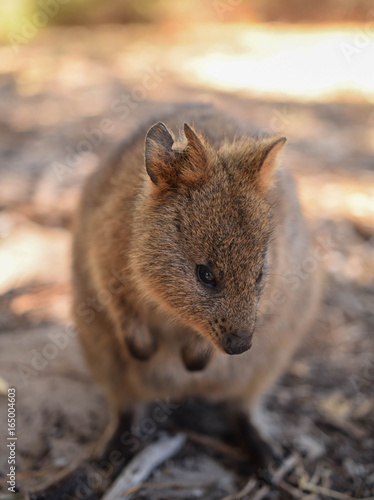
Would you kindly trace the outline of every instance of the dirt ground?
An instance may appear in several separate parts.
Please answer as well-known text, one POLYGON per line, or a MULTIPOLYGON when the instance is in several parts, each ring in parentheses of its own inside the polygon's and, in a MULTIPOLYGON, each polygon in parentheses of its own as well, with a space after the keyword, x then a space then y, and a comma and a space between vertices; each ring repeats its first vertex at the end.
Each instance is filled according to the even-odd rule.
MULTIPOLYGON (((169 27, 164 33, 152 28, 102 27, 92 31, 81 28, 52 29, 18 50, 0 47, 0 315, 0 498, 42 498, 42 494, 31 496, 33 488, 41 492, 68 466, 77 463, 92 441, 100 436, 108 419, 106 400, 92 381, 82 359, 70 315, 70 226, 82 184, 87 176, 139 122, 148 117, 178 101, 210 101, 261 130, 284 134, 289 138, 284 160, 297 179, 302 204, 311 226, 326 247, 325 267, 327 274, 324 303, 314 329, 289 368, 266 399, 267 414, 287 456, 295 456, 295 464, 275 486, 265 476, 260 487, 268 487, 266 499, 374 498, 374 119, 372 101, 360 93, 347 99, 342 95, 295 99, 280 90, 278 94, 212 83, 188 72, 197 55, 249 51, 251 59, 262 54, 255 42, 244 49, 228 29, 224 43, 221 29, 197 31, 192 44, 190 31, 177 34, 169 27), (18 496, 7 491, 8 458, 6 417, 7 387, 16 387, 17 484, 18 496)), ((133 499, 221 499, 242 489, 248 481, 245 462, 218 409, 207 408, 200 402, 186 402, 167 420, 166 431, 182 428, 188 438, 180 451, 157 468, 142 485, 125 497, 133 499)), ((48 495, 43 498, 96 498, 110 485, 103 471, 91 469, 91 477, 99 477, 99 483, 86 494, 83 482, 78 496, 48 495)), ((162 436, 165 431, 164 425, 141 437, 141 447, 162 436)), ((270 36, 266 28, 261 36, 270 36)), ((253 498, 245 494, 236 498, 253 498)))

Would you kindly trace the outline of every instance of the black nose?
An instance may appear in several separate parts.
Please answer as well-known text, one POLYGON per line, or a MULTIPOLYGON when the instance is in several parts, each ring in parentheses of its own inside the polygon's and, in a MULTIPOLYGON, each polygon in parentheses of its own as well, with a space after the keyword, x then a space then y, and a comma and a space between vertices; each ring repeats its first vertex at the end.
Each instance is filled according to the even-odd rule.
POLYGON ((245 337, 238 335, 232 335, 226 334, 222 340, 222 346, 225 352, 231 355, 237 355, 242 353, 250 349, 252 344, 252 335, 248 336, 246 333, 245 337))

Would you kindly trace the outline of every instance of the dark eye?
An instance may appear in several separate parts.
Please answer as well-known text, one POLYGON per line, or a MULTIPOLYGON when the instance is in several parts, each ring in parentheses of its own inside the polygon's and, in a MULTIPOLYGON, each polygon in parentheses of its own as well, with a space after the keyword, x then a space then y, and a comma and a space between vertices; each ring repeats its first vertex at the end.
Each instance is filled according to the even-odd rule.
POLYGON ((257 280, 256 278, 256 283, 260 283, 263 277, 263 272, 261 269, 261 272, 259 274, 257 280))
POLYGON ((205 285, 211 287, 216 287, 217 283, 213 273, 208 266, 202 265, 198 265, 196 269, 197 276, 200 281, 205 285))

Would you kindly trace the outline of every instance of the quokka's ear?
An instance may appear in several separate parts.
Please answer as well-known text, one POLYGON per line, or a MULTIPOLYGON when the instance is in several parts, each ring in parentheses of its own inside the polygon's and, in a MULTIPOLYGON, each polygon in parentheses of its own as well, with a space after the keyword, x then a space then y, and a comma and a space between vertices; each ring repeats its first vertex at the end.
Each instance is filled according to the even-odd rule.
POLYGON ((190 187, 196 187, 204 183, 210 176, 210 171, 208 163, 206 149, 201 139, 191 126, 184 122, 184 134, 187 140, 187 145, 182 154, 183 160, 180 166, 180 183, 190 187))
POLYGON ((182 186, 194 187, 200 184, 207 176, 207 160, 205 148, 201 140, 194 130, 188 124, 184 124, 184 131, 187 141, 186 149, 180 150, 173 150, 172 147, 174 142, 172 137, 166 126, 160 122, 151 127, 146 135, 145 148, 145 161, 147 173, 154 184, 162 189, 184 187, 182 186))
POLYGON ((155 185, 160 186, 172 177, 173 164, 175 160, 175 153, 172 148, 174 141, 167 127, 162 122, 158 122, 149 129, 146 135, 145 146, 145 164, 147 172, 150 178, 155 185))
POLYGON ((200 165, 205 164, 207 160, 206 157, 206 152, 201 140, 193 129, 186 123, 184 123, 184 133, 187 140, 187 144, 186 151, 190 161, 200 165))
POLYGON ((278 156, 284 145, 287 140, 284 136, 276 139, 273 138, 264 140, 252 166, 253 169, 252 174, 254 177, 254 182, 256 186, 261 192, 266 191, 272 182, 273 175, 278 163, 278 156))

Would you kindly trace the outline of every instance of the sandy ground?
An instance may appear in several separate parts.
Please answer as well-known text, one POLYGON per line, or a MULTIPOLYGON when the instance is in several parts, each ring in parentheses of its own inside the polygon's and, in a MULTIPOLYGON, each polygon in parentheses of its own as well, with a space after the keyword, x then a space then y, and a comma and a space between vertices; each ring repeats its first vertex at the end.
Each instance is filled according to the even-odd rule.
MULTIPOLYGON (((101 435, 107 420, 106 402, 85 368, 70 318, 70 225, 84 179, 144 117, 156 114, 172 101, 197 100, 213 102, 259 129, 284 134, 289 138, 284 160, 297 179, 302 203, 312 227, 326 244, 326 292, 322 311, 310 336, 283 378, 278 382, 266 400, 267 413, 278 430, 284 448, 299 455, 297 466, 286 475, 285 484, 269 492, 268 498, 363 498, 374 496, 374 230, 374 117, 370 91, 351 87, 333 98, 328 84, 303 97, 280 86, 262 94, 249 77, 247 86, 232 86, 226 77, 219 85, 211 81, 214 64, 207 66, 207 73, 188 71, 205 55, 240 53, 243 60, 260 57, 266 40, 273 44, 268 28, 246 37, 228 28, 223 39, 222 30, 197 29, 193 44, 190 32, 144 28, 107 27, 91 32, 82 28, 52 30, 17 51, 1 47, 0 102, 0 270, 0 418, 0 490, 7 499, 6 475, 9 471, 6 422, 7 386, 16 387, 17 485, 22 494, 46 483, 85 452, 90 442, 101 435)), ((207 426, 200 425, 195 406, 188 403, 174 415, 179 424, 212 439, 207 444, 191 437, 178 455, 164 464, 148 480, 153 484, 134 493, 130 498, 192 498, 219 499, 241 488, 248 479, 234 456, 238 446, 228 438, 206 408, 203 413, 207 426)), ((158 437, 159 428, 149 438, 158 437)))

